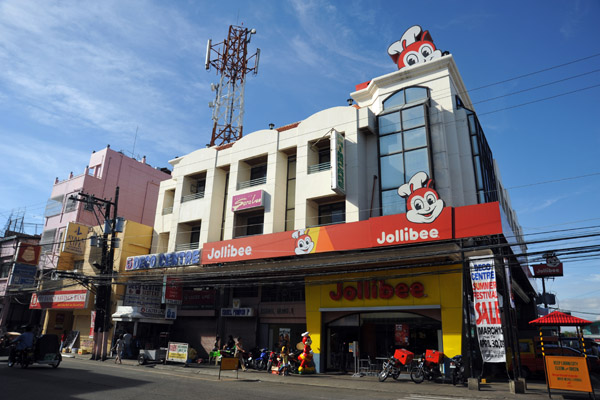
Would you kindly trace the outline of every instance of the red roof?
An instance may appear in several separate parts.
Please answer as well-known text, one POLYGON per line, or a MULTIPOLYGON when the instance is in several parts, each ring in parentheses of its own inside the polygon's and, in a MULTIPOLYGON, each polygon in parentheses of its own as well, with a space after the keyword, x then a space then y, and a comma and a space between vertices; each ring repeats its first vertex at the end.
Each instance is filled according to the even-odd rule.
POLYGON ((528 323, 534 325, 555 326, 579 326, 592 324, 592 322, 587 320, 572 316, 558 311, 555 311, 547 315, 531 321, 528 323))

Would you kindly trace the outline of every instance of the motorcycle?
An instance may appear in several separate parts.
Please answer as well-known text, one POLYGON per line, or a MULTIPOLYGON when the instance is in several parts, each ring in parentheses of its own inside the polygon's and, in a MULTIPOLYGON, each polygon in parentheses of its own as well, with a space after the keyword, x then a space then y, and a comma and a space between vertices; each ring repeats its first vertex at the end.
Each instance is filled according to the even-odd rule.
POLYGON ((384 361, 382 370, 378 374, 378 378, 380 382, 384 382, 388 377, 388 376, 392 376, 393 379, 398 380, 402 371, 407 365, 411 363, 414 356, 414 353, 408 351, 403 349, 396 349, 394 355, 390 356, 386 361, 384 361))
POLYGON ((260 350, 260 354, 254 358, 254 368, 258 370, 263 370, 267 369, 268 362, 270 358, 270 353, 268 349, 264 348, 263 348, 261 349, 260 350))
POLYGON ((59 340, 57 335, 48 334, 42 336, 36 340, 33 348, 29 348, 22 350, 16 350, 12 352, 13 356, 9 358, 8 367, 12 367, 18 364, 22 368, 26 368, 30 365, 35 363, 49 365, 56 369, 60 364, 62 360, 62 357, 59 351, 59 340))
POLYGON ((434 350, 427 350, 420 360, 416 367, 412 368, 410 375, 412 381, 417 384, 422 383, 425 379, 432 380, 442 376, 439 366, 442 361, 444 356, 441 352, 434 350))
POLYGON ((270 350, 266 366, 267 372, 271 373, 274 366, 278 367, 278 357, 277 353, 273 350, 270 350))
POLYGON ((450 359, 449 364, 449 368, 451 372, 451 376, 452 384, 455 385, 459 384, 460 385, 465 385, 466 381, 465 370, 462 359, 462 355, 457 355, 450 359))

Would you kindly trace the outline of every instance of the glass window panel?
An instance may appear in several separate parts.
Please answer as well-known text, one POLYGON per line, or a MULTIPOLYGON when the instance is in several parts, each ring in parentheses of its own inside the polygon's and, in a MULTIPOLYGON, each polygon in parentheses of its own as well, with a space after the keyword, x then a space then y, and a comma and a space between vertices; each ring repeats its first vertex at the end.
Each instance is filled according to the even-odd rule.
POLYGON ((473 135, 471 137, 472 148, 473 150, 473 155, 479 155, 479 146, 477 136, 473 135))
POLYGON ((424 108, 423 106, 419 106, 410 108, 402 110, 402 116, 403 128, 404 130, 413 128, 425 125, 424 108))
POLYGON ((427 144, 426 129, 423 127, 404 132, 404 143, 407 150, 426 146, 427 144))
POLYGON ((471 136, 476 134, 476 126, 475 119, 473 114, 470 114, 468 117, 468 123, 471 136))
POLYGON ((295 189, 296 184, 295 180, 290 180, 289 182, 288 180, 287 197, 287 206, 286 206, 288 209, 293 208, 295 208, 295 189))
POLYGON ((400 116, 399 112, 395 112, 397 113, 392 113, 380 116, 379 119, 379 132, 381 136, 388 133, 396 132, 401 130, 400 120, 400 116))
POLYGON ((383 101, 383 108, 384 110, 399 106, 404 104, 404 91, 400 91, 383 101))
POLYGON ((402 136, 400 132, 395 134, 388 135, 386 136, 380 137, 380 154, 385 155, 395 153, 402 151, 402 136))
POLYGON ((394 155, 381 157, 381 171, 382 179, 381 181, 382 189, 388 189, 397 188, 404 183, 405 183, 404 179, 403 156, 402 154, 396 154, 394 155))
POLYGON ((428 98, 428 92, 427 88, 413 87, 405 89, 406 102, 407 104, 413 102, 423 100, 428 98))
POLYGON ((288 173, 287 177, 288 179, 292 179, 296 177, 296 162, 295 155, 293 160, 288 159, 288 173))
POLYGON ((295 209, 290 209, 286 211, 286 215, 285 230, 287 231, 294 230, 295 222, 295 209))
POLYGON ((397 188, 392 190, 382 191, 382 215, 402 214, 406 212, 406 202, 404 198, 398 195, 397 188))
POLYGON ((481 191, 478 191, 478 201, 480 204, 485 203, 486 203, 485 193, 482 189, 481 191))
POLYGON ((427 173, 431 178, 431 174, 429 170, 428 153, 427 148, 422 148, 424 149, 415 150, 404 153, 405 159, 405 164, 406 168, 405 173, 408 180, 418 172, 422 171, 427 173))
POLYGON ((483 180, 481 168, 481 161, 479 156, 475 156, 474 158, 476 179, 477 189, 483 189, 483 180))

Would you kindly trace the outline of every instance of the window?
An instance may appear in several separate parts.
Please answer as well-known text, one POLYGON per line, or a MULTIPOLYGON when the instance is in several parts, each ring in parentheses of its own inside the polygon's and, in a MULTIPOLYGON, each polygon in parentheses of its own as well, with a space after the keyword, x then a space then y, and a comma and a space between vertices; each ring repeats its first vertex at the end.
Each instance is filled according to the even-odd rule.
POLYGON ((12 263, 6 263, 0 265, 0 278, 7 278, 9 275, 11 269, 12 263))
POLYGON ((63 206, 63 195, 62 195, 51 198, 47 201, 44 217, 48 217, 58 215, 61 213, 63 206))
POLYGON ((42 245, 42 252, 51 252, 54 245, 54 241, 56 233, 56 229, 51 229, 43 231, 42 236, 40 242, 41 247, 42 245))
POLYGON ((199 179, 197 180, 191 184, 191 193, 194 194, 200 194, 204 195, 205 190, 206 180, 204 179, 199 179))
POLYGON ((265 178, 266 180, 267 170, 267 164, 262 164, 264 165, 260 165, 252 167, 250 173, 250 180, 253 181, 259 179, 265 178))
POLYGON ((296 156, 291 154, 288 158, 287 181, 286 201, 286 205, 285 230, 288 231, 293 230, 295 225, 295 200, 296 178, 296 156))
POLYGON ((75 211, 77 207, 77 203, 79 202, 73 198, 71 198, 71 196, 76 197, 76 196, 75 192, 67 197, 64 213, 75 211))
POLYGON ((73 270, 75 272, 82 272, 83 268, 83 260, 78 260, 80 261, 74 261, 73 270))
POLYGON ((235 218, 234 234, 234 238, 239 237, 262 234, 263 233, 264 215, 264 210, 257 210, 259 211, 245 212, 247 213, 240 212, 236 213, 235 218))
POLYGON ((201 226, 199 225, 197 226, 192 227, 190 235, 190 248, 198 248, 199 243, 200 239, 200 234, 201 226), (192 247, 195 246, 197 247, 192 247))
POLYGON ((497 183, 493 165, 493 156, 482 129, 476 116, 472 111, 468 110, 467 120, 469 128, 471 147, 473 159, 473 164, 478 203, 482 203, 498 201, 497 183))
POLYGON ((431 178, 431 167, 427 122, 429 96, 429 89, 420 87, 414 87, 401 90, 388 97, 383 103, 386 112, 378 117, 379 127, 380 184, 382 208, 382 215, 388 215, 406 212, 405 199, 396 194, 398 187, 407 182, 416 173, 421 171, 426 172, 431 178))
POLYGON ((345 201, 341 202, 319 205, 319 210, 318 225, 324 225, 340 223, 345 223, 345 201))

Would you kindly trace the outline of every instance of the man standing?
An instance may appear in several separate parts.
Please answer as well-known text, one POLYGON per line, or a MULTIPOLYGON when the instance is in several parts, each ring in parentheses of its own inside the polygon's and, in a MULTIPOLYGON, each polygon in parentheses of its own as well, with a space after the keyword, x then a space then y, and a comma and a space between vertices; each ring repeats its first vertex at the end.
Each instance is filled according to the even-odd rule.
POLYGON ((130 359, 132 356, 131 343, 132 345, 132 334, 127 331, 126 331, 123 337, 124 350, 125 358, 130 359))

